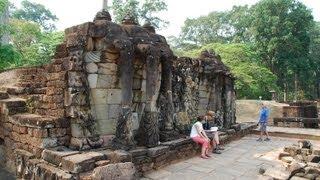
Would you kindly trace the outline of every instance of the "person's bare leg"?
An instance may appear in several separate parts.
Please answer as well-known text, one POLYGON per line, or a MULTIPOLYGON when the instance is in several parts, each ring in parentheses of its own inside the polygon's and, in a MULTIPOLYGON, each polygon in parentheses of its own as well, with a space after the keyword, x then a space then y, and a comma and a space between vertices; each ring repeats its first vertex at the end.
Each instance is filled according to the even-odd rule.
POLYGON ((207 148, 203 145, 202 144, 201 155, 202 158, 207 158, 206 154, 207 148))
POLYGON ((214 140, 218 146, 220 144, 219 139, 219 137, 218 132, 214 132, 214 140))

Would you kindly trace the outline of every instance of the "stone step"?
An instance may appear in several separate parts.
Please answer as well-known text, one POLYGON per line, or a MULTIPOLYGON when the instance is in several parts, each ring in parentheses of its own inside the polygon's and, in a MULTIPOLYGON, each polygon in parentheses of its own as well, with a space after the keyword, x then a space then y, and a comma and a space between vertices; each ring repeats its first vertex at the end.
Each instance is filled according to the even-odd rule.
POLYGON ((3 107, 2 111, 3 114, 12 115, 19 113, 23 113, 27 112, 26 101, 25 99, 19 98, 11 98, 7 99, 4 99, 0 100, 0 107, 3 107))
POLYGON ((0 92, 0 100, 7 99, 9 98, 9 96, 7 92, 1 91, 0 92))
POLYGON ((21 114, 16 114, 9 117, 9 121, 14 124, 18 124, 22 126, 34 128, 46 129, 53 128, 65 128, 69 127, 70 123, 69 120, 68 120, 64 118, 59 118, 48 116, 44 116, 33 114, 27 113, 23 113, 21 114))

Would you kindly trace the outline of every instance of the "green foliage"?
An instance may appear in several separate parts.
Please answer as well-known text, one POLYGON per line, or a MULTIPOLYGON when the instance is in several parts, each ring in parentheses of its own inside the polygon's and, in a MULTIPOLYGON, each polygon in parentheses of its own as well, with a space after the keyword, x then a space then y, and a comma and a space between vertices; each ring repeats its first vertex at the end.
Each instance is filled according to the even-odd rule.
POLYGON ((55 46, 62 42, 63 38, 63 32, 42 32, 39 25, 31 22, 20 20, 12 20, 10 24, 12 28, 12 36, 11 34, 12 41, 17 50, 23 55, 23 64, 28 65, 37 65, 45 63, 49 61, 55 50, 55 46))
POLYGON ((20 9, 16 9, 12 14, 13 18, 19 19, 22 20, 30 21, 34 22, 38 24, 46 31, 50 31, 55 30, 55 24, 54 26, 53 22, 59 19, 49 10, 45 8, 46 7, 40 4, 30 2, 26 0, 23 0, 21 4, 22 6, 22 8, 20 9))
POLYGON ((265 99, 270 99, 271 94, 268 92, 271 90, 278 90, 276 83, 276 76, 267 68, 259 63, 261 61, 258 56, 253 49, 253 48, 248 45, 239 43, 227 44, 216 43, 212 44, 208 44, 199 49, 191 51, 185 52, 184 55, 194 57, 198 56, 202 50, 207 49, 213 49, 221 56, 223 63, 229 67, 236 78, 236 87, 238 99, 239 98, 258 99, 259 96, 261 96, 265 99))
POLYGON ((9 1, 7 0, 0 0, 0 15, 4 12, 9 3, 9 1))
POLYGON ((197 18, 189 19, 189 18, 185 20, 178 42, 182 47, 187 44, 204 45, 210 43, 219 43, 242 42, 247 42, 252 39, 250 31, 251 17, 250 10, 248 6, 234 6, 231 11, 219 12, 211 12, 206 16, 202 16, 197 18))
POLYGON ((121 22, 125 15, 129 13, 138 20, 139 23, 143 24, 148 22, 150 23, 157 28, 165 27, 168 23, 168 22, 161 19, 155 15, 158 13, 167 10, 167 4, 162 0, 145 0, 141 1, 135 0, 113 0, 112 2, 112 6, 109 8, 113 10, 113 13, 117 22, 121 22))
POLYGON ((0 45, 0 71, 3 71, 1 70, 12 68, 18 65, 21 65, 21 54, 18 53, 12 45, 0 45))

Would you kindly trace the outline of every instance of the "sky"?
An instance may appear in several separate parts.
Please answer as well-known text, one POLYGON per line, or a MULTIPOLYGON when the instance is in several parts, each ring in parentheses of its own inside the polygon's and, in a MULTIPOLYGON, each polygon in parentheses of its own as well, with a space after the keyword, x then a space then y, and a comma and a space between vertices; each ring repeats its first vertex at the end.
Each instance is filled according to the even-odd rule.
MULTIPOLYGON (((223 11, 232 9, 232 6, 237 5, 246 5, 244 4, 252 5, 259 1, 257 0, 198 0, 194 1, 188 0, 166 0, 168 7, 168 11, 161 13, 160 16, 163 19, 170 22, 167 28, 160 30, 158 33, 167 37, 172 36, 178 36, 181 28, 186 18, 193 18, 208 14, 213 11, 223 11)), ((31 0, 30 1, 42 4, 54 13, 59 19, 56 23, 58 30, 63 30, 66 28, 86 22, 92 21, 95 15, 102 7, 102 0, 31 0)), ((308 8, 312 10, 315 21, 320 21, 320 0, 298 0, 305 4, 308 8)), ((13 3, 18 7, 22 0, 9 0, 13 3)))

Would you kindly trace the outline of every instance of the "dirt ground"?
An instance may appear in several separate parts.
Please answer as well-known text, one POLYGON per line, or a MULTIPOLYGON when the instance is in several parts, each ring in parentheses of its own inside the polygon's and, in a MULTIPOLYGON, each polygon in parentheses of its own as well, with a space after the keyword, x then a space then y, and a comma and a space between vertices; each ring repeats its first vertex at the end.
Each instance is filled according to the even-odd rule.
POLYGON ((259 111, 261 103, 263 103, 267 105, 267 106, 270 110, 270 117, 269 122, 272 123, 272 119, 275 117, 282 117, 283 112, 282 107, 284 106, 288 106, 288 104, 278 103, 274 101, 269 101, 251 100, 237 100, 236 103, 236 121, 239 122, 257 122, 259 117, 259 111))

